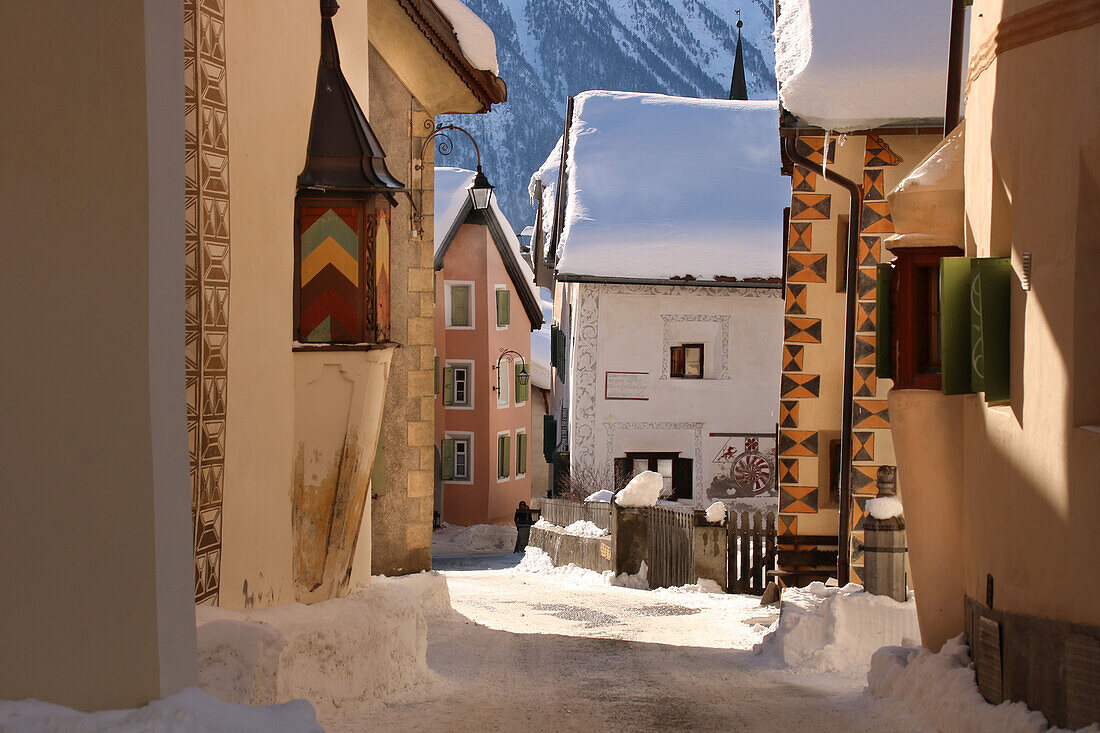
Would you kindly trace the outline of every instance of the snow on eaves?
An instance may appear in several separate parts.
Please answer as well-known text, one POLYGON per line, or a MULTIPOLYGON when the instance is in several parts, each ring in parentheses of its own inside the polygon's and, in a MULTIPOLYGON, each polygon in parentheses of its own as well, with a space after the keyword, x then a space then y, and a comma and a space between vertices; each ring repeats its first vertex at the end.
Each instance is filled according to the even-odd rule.
POLYGON ((710 100, 625 92, 591 91, 576 96, 569 145, 566 213, 557 265, 559 276, 611 277, 662 280, 683 278, 707 281, 719 279, 778 280, 782 272, 782 216, 790 197, 789 180, 780 174, 777 101, 710 100))
POLYGON ((942 119, 945 107, 949 33, 950 0, 915 2, 911 0, 781 0, 776 26, 776 73, 782 106, 801 120, 828 130, 845 131, 942 119))
MULTIPOLYGON (((470 188, 476 173, 466 169, 447 167, 435 167, 434 172, 434 253, 438 256, 447 236, 459 215, 464 211, 470 188)), ((535 286, 533 270, 522 254, 520 243, 511 225, 500 208, 495 196, 491 200, 491 210, 500 224, 512 252, 520 268, 524 285, 528 288, 535 301, 539 302, 539 289, 535 286)))
POLYGON ((495 36, 489 26, 460 0, 433 0, 436 6, 450 22, 453 27, 463 53, 474 68, 498 74, 498 67, 495 36))

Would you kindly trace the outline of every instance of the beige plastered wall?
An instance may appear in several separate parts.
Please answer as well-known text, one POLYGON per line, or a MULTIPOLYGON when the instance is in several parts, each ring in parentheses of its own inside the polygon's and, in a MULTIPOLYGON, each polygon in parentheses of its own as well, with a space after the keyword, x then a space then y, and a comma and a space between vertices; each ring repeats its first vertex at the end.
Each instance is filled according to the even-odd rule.
POLYGON ((538 508, 550 487, 550 465, 546 462, 543 454, 544 436, 544 416, 550 413, 550 391, 536 387, 532 384, 530 388, 531 396, 530 462, 531 486, 531 497, 530 506, 538 508))
POLYGON ((435 121, 402 83, 386 60, 371 48, 371 93, 368 113, 372 128, 384 148, 391 173, 416 190, 413 195, 424 214, 418 238, 411 235, 413 204, 403 195, 393 210, 391 236, 391 339, 400 344, 392 359, 381 438, 385 443, 385 486, 372 486, 372 573, 390 575, 416 572, 431 568, 430 552, 434 495, 434 355, 432 275, 433 241, 433 167, 431 145, 422 171, 416 169, 412 159, 419 158, 423 139, 430 133, 435 121))
MULTIPOLYGON (((229 305, 229 340, 223 541, 220 605, 232 608, 268 606, 295 601, 292 568, 293 540, 291 495, 295 472, 295 355, 291 352, 293 333, 294 198, 297 178, 304 164, 319 59, 320 19, 316 2, 283 3, 278 10, 253 0, 227 0, 225 8, 229 123, 232 275, 229 305)), ((366 0, 343 2, 334 22, 343 71, 361 104, 368 98, 366 0)), ((346 405, 341 415, 334 409, 333 420, 344 426, 348 422, 346 405)))
POLYGON ((0 11, 5 63, 0 74, 0 92, 5 100, 4 133, 0 140, 0 214, 5 224, 0 272, 0 304, 18 331, 0 359, 0 463, 5 469, 0 491, 0 576, 6 589, 0 597, 0 699, 36 698, 85 710, 135 707, 195 683, 196 674, 183 357, 183 16, 179 6, 129 0, 103 6, 73 1, 34 5, 8 3, 0 11))
MULTIPOLYGON (((962 397, 966 594, 984 602, 987 574, 994 578, 994 608, 1090 624, 1100 624, 1100 585, 1092 568, 1100 552, 1100 473, 1097 469, 1100 434, 1083 426, 1100 423, 1096 399, 1100 368, 1097 358, 1097 278, 1100 273, 1097 211, 1100 206, 1100 98, 1093 66, 1080 61, 1093 58, 1100 39, 1100 26, 1093 24, 1004 53, 972 84, 967 102, 965 164, 967 255, 1011 257, 1015 274, 1011 296, 1011 404, 989 408, 979 396, 962 397), (1032 253, 1031 291, 1020 288, 1021 253, 1032 253)), ((971 18, 971 50, 993 34, 999 20, 1040 3, 1019 0, 985 4, 971 18)))

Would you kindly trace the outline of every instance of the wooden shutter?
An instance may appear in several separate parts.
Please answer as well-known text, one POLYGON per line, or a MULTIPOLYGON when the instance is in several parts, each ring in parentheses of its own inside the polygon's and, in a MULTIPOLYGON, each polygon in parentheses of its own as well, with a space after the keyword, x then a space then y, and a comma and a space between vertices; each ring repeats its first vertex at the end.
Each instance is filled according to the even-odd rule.
POLYGON ((510 474, 510 436, 506 435, 498 436, 498 478, 507 478, 510 474))
POLYGON ((543 432, 544 444, 543 446, 544 458, 547 463, 552 463, 557 445, 557 425, 555 416, 547 414, 543 416, 543 432))
POLYGON ((454 405, 454 368, 450 366, 446 366, 443 371, 443 399, 444 405, 454 405))
POLYGON ((893 269, 892 264, 878 264, 876 283, 876 373, 879 378, 893 378, 892 358, 894 349, 892 336, 891 321, 892 316, 890 292, 893 269))
POLYGON ((683 377, 685 373, 685 368, 686 358, 684 346, 673 346, 670 351, 670 377, 683 377))
POLYGON ((684 458, 677 457, 673 459, 673 470, 672 481, 673 491, 672 496, 676 499, 692 499, 693 488, 692 469, 692 460, 684 458))
POLYGON ((522 384, 519 376, 523 366, 517 362, 514 366, 515 376, 515 401, 517 404, 527 402, 529 398, 529 381, 522 384))
POLYGON ((971 390, 984 392, 986 402, 990 404, 1000 404, 1008 402, 1010 396, 1009 379, 1010 361, 1009 357, 1011 280, 1012 272, 1009 258, 976 258, 972 265, 970 297, 971 370, 971 390))
POLYGON ((504 469, 502 478, 510 476, 511 450, 511 436, 504 436, 503 467, 504 469))
POLYGON ((526 433, 519 433, 516 438, 516 472, 517 476, 526 474, 527 470, 527 437, 526 433))
POLYGON ((940 283, 942 390, 946 395, 971 393, 970 340, 970 311, 969 298, 971 259, 964 257, 946 257, 941 260, 940 283))
POLYGON ((455 286, 451 288, 451 325, 458 326, 466 326, 470 325, 469 314, 469 297, 470 291, 469 286, 455 286))
POLYGON ((551 366, 554 368, 560 368, 559 351, 559 337, 560 331, 556 325, 551 325, 551 366))
POLYGON ((625 487, 631 477, 632 462, 630 458, 614 458, 614 470, 615 474, 614 478, 616 491, 620 490, 625 487))
POLYGON ((506 289, 496 290, 496 300, 497 326, 507 326, 510 322, 510 292, 506 289))
POLYGON ((444 439, 441 444, 441 478, 444 480, 452 480, 454 477, 455 460, 454 462, 454 445, 455 441, 452 439, 444 439))
POLYGON ((434 394, 439 396, 441 387, 440 359, 437 355, 434 359, 433 375, 434 373, 434 394))
POLYGON ((374 303, 361 283, 365 262, 370 265, 364 228, 365 213, 361 203, 343 202, 326 202, 310 199, 296 200, 297 213, 296 250, 295 256, 297 297, 295 305, 296 337, 302 343, 350 343, 366 341, 368 337, 364 322, 373 320, 374 303))

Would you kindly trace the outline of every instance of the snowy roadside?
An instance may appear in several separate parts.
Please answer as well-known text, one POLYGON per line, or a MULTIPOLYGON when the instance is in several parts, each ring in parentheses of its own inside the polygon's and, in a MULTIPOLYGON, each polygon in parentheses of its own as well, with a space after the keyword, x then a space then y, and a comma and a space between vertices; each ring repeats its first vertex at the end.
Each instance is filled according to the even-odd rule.
POLYGON ((450 525, 445 523, 442 527, 433 531, 432 538, 432 557, 472 554, 477 553, 511 553, 515 546, 517 535, 517 527, 480 524, 469 526, 450 525))

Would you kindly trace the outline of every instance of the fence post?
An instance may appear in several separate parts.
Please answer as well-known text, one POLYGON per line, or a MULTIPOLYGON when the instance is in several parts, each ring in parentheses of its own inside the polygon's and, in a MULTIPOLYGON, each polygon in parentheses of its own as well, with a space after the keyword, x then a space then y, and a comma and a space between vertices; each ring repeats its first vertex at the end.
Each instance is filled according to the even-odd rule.
POLYGON ((648 541, 647 518, 645 510, 633 508, 623 508, 611 502, 611 517, 613 548, 613 567, 616 575, 621 573, 636 574, 643 560, 650 564, 648 557, 648 541))
MULTIPOLYGON (((899 602, 907 601, 905 569, 906 546, 905 523, 901 515, 879 520, 869 514, 864 521, 864 564, 865 588, 869 593, 888 596, 899 602)), ((880 466, 877 475, 878 497, 896 497, 896 466, 880 466)))
POLYGON ((695 510, 693 518, 693 561, 694 565, 692 582, 702 579, 709 579, 715 581, 723 592, 728 592, 727 565, 728 560, 727 537, 727 529, 719 523, 708 523, 704 510, 695 510))

